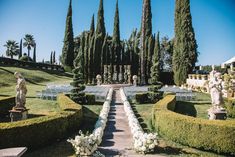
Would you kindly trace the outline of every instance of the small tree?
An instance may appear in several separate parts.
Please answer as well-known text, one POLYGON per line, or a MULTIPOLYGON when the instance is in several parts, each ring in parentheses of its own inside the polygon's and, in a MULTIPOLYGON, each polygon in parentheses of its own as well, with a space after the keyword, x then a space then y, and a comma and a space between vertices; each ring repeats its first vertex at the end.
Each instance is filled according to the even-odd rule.
POLYGON ((33 62, 37 63, 36 62, 36 42, 34 46, 33 58, 33 62))
POLYGON ((20 46, 18 58, 19 60, 21 58, 23 54, 22 51, 22 40, 21 38, 20 45, 20 46))
POLYGON ((82 64, 82 55, 83 54, 79 53, 76 58, 77 62, 75 68, 74 70, 73 68, 73 72, 72 70, 74 76, 73 77, 73 83, 72 81, 71 86, 73 86, 73 90, 72 88, 71 93, 70 98, 77 103, 83 103, 85 95, 86 94, 82 91, 85 90, 84 80, 82 70, 83 69, 82 64))

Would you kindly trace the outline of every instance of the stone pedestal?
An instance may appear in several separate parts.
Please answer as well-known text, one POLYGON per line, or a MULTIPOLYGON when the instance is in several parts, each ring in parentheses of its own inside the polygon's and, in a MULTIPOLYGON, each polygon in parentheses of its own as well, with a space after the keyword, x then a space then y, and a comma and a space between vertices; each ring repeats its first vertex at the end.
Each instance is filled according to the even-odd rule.
POLYGON ((133 86, 137 86, 137 79, 138 79, 137 75, 134 75, 133 78, 133 86))
POLYGON ((102 78, 101 75, 97 75, 96 77, 97 81, 97 85, 100 86, 102 82, 102 78))
POLYGON ((224 108, 220 108, 210 107, 212 108, 208 109, 208 114, 209 120, 226 120, 227 118, 227 112, 224 108))
POLYGON ((28 118, 28 109, 18 108, 14 108, 8 112, 10 112, 10 114, 11 122, 15 121, 24 120, 28 118))

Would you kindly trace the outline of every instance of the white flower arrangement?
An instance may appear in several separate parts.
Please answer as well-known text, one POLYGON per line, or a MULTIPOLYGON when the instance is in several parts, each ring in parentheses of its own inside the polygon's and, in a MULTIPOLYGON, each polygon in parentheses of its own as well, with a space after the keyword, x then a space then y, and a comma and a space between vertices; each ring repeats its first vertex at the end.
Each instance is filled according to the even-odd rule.
POLYGON ((124 92, 123 88, 121 88, 120 91, 121 98, 123 102, 125 112, 128 118, 129 126, 131 129, 131 130, 133 137, 133 145, 136 152, 143 153, 145 154, 146 153, 154 151, 154 148, 158 145, 157 134, 158 133, 144 133, 144 132, 138 120, 135 115, 127 98, 124 92))
POLYGON ((108 115, 110 108, 111 99, 112 99, 113 88, 110 88, 106 100, 103 105, 103 107, 100 113, 99 118, 96 123, 95 125, 95 129, 93 130, 92 134, 88 135, 84 135, 81 130, 80 132, 79 130, 79 135, 75 136, 75 139, 72 139, 66 140, 71 143, 75 150, 76 155, 81 156, 88 156, 93 154, 93 152, 95 156, 101 156, 103 155, 96 151, 98 148, 98 144, 99 146, 102 141, 102 139, 105 127, 106 127, 106 123, 108 119, 108 115))

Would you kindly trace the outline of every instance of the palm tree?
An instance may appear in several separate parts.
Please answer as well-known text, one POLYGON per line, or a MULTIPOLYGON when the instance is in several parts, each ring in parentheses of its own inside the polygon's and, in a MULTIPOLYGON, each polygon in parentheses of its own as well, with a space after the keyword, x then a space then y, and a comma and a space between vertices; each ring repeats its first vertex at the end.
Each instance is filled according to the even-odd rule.
POLYGON ((19 46, 17 42, 13 40, 8 40, 4 46, 7 48, 6 53, 7 56, 11 56, 12 60, 14 55, 15 56, 19 54, 19 46))
POLYGON ((28 51, 28 57, 30 57, 30 52, 31 48, 35 46, 35 41, 33 35, 27 34, 26 34, 24 38, 25 42, 23 44, 24 47, 27 47, 28 51))

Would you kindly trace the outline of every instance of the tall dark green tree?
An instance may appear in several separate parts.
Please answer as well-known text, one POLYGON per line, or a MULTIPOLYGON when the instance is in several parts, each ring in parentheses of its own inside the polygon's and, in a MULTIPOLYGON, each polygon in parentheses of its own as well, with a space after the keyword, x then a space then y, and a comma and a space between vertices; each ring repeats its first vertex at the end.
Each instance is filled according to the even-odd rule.
POLYGON ((56 61, 56 52, 54 50, 53 57, 53 62, 55 65, 56 61))
POLYGON ((151 5, 151 1, 149 0, 143 0, 142 18, 141 23, 141 51, 140 62, 141 69, 140 67, 141 75, 141 84, 144 85, 147 83, 146 68, 147 67, 146 64, 147 53, 146 49, 148 41, 148 39, 152 34, 152 20, 151 5))
POLYGON ((69 5, 66 21, 65 35, 64 38, 64 44, 62 52, 61 63, 64 65, 62 66, 73 68, 73 62, 75 57, 74 54, 74 37, 73 33, 72 18, 72 0, 70 0, 69 5))
POLYGON ((101 55, 103 42, 106 34, 105 24, 104 19, 104 15, 103 0, 100 0, 99 9, 98 11, 97 22, 96 32, 94 44, 94 64, 95 68, 93 69, 94 71, 95 77, 97 74, 101 74, 103 67, 101 67, 101 55))
POLYGON ((95 34, 95 29, 94 14, 93 14, 90 27, 89 36, 89 41, 88 56, 89 56, 88 59, 88 83, 91 84, 92 84, 94 77, 94 68, 95 70, 94 61, 94 50, 95 34))
POLYGON ((97 21, 96 32, 96 36, 97 36, 101 35, 103 39, 105 37, 106 33, 104 18, 104 11, 103 4, 103 0, 100 0, 99 8, 98 12, 97 21))
POLYGON ((53 64, 53 51, 51 51, 50 58, 50 64, 53 64))
MULTIPOLYGON (((119 66, 121 63, 121 51, 120 34, 120 28, 119 19, 119 15, 118 0, 117 0, 116 4, 116 8, 114 20, 114 26, 113 35, 112 42, 113 58, 113 64, 117 65, 117 69, 115 70, 119 71, 119 66)), ((117 78, 116 78, 117 81, 119 79, 117 78)), ((118 75, 116 76, 118 77, 118 75)))
POLYGON ((22 40, 21 38, 19 51, 18 59, 20 59, 21 58, 23 54, 22 49, 23 46, 22 43, 23 45, 22 40))
POLYGON ((33 62, 37 63, 36 62, 36 42, 34 46, 33 57, 33 62))
POLYGON ((158 84, 159 83, 160 73, 160 65, 159 67, 160 59, 160 45, 159 36, 159 32, 158 32, 155 42, 154 53, 152 59, 151 75, 151 84, 154 85, 158 84))
POLYGON ((93 14, 90 27, 90 36, 93 36, 95 32, 95 25, 94 18, 94 14, 93 14))
POLYGON ((185 83, 187 78, 187 74, 191 72, 193 69, 197 60, 198 55, 197 48, 197 44, 196 42, 194 30, 192 24, 192 17, 190 11, 190 1, 188 0, 176 0, 175 3, 175 34, 174 45, 173 62, 174 80, 177 85, 181 85, 185 83))

